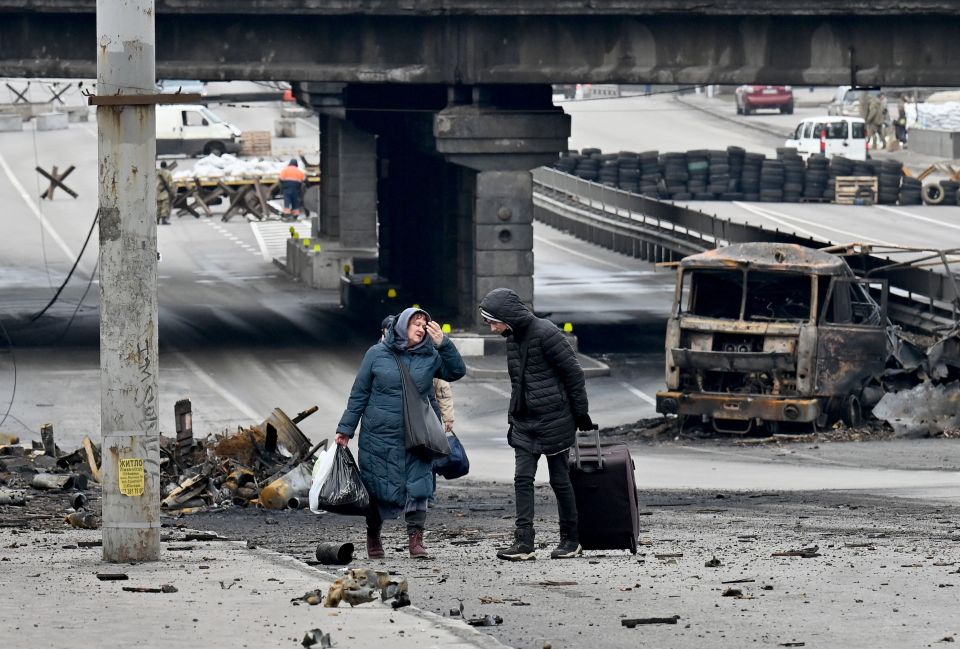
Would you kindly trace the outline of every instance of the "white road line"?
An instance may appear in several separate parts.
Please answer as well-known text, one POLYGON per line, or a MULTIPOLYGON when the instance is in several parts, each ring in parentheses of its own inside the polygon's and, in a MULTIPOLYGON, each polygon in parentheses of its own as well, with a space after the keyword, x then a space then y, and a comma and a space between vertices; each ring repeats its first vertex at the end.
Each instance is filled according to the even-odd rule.
POLYGON ((534 240, 538 241, 544 244, 552 246, 569 254, 583 258, 599 264, 611 267, 623 271, 628 271, 632 270, 631 268, 611 262, 574 250, 570 248, 553 242, 538 236, 534 236, 534 240))
POLYGON ((260 250, 259 255, 263 260, 270 261, 270 256, 265 242, 259 228, 255 227, 253 222, 250 222, 249 225, 253 233, 260 250))
POLYGON ((656 406, 656 400, 648 395, 637 388, 625 382, 621 382, 620 385, 628 391, 635 396, 651 405, 656 406))
POLYGON ((237 397, 228 391, 201 368, 185 354, 181 352, 176 352, 175 355, 195 376, 229 403, 245 416, 256 422, 260 421, 262 416, 237 397))
POLYGON ((940 227, 944 227, 953 229, 960 230, 960 225, 938 220, 908 212, 885 206, 877 206, 879 209, 918 220, 934 224, 940 227))
POLYGON ((76 260, 76 255, 55 230, 52 225, 44 216, 20 182, 17 180, 2 154, 0 154, 0 166, 33 215, 40 223, 54 241, 71 261, 76 260))
POLYGON ((500 396, 504 397, 508 399, 512 397, 511 393, 491 383, 481 383, 480 385, 493 392, 500 396))
POLYGON ((802 229, 794 223, 797 222, 804 223, 810 226, 844 235, 852 238, 857 241, 866 242, 871 242, 889 246, 896 245, 879 239, 873 238, 868 235, 835 228, 830 226, 813 223, 802 218, 774 211, 767 208, 761 208, 734 201, 735 205, 760 216, 764 217, 779 223, 785 227, 791 227, 812 237, 817 238, 823 235, 817 235, 807 230, 802 229), (785 222, 779 219, 795 222, 789 223, 785 222))

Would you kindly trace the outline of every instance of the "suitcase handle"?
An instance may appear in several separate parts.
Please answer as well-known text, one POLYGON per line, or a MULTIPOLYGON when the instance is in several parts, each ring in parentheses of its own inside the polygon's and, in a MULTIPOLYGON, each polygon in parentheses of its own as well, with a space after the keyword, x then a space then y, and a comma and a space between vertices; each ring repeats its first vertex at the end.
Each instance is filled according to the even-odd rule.
MULTIPOLYGON (((597 460, 598 470, 603 470, 604 466, 604 462, 602 454, 599 433, 599 426, 594 423, 592 431, 595 441, 597 452, 597 460)), ((575 463, 577 470, 582 470, 579 441, 581 434, 580 432, 576 432, 574 445, 575 463)), ((589 432, 582 433, 589 436, 590 432, 589 432)))

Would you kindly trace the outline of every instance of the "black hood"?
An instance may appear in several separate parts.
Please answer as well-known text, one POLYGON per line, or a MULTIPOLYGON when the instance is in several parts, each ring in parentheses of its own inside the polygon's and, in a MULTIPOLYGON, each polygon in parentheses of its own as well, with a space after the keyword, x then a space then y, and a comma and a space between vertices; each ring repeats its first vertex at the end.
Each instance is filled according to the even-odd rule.
POLYGON ((514 331, 523 331, 528 327, 535 317, 513 290, 505 288, 498 288, 489 292, 482 300, 479 306, 481 310, 491 315, 496 319, 506 324, 514 331))

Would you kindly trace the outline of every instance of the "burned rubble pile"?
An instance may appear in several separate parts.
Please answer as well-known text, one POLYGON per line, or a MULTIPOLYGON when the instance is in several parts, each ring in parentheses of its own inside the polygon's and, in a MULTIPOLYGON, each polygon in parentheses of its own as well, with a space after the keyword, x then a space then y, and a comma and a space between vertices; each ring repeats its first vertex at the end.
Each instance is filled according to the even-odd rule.
MULTIPOLYGON (((180 400, 175 406, 176 438, 160 436, 161 487, 162 491, 161 512, 166 515, 177 516, 214 508, 252 505, 274 510, 307 507, 314 454, 326 446, 326 440, 314 446, 296 425, 317 410, 315 406, 291 418, 278 407, 260 424, 208 436, 202 440, 194 440, 190 400, 180 400)), ((0 433, 0 508, 23 510, 21 514, 4 515, 2 525, 12 527, 61 518, 74 528, 99 529, 99 503, 101 475, 100 447, 86 436, 78 449, 65 453, 55 444, 52 424, 43 425, 40 442, 22 443, 16 436, 0 433)))
POLYGON ((161 437, 161 476, 162 494, 161 509, 170 513, 187 514, 211 507, 220 507, 257 505, 267 509, 298 509, 306 506, 312 477, 312 457, 327 445, 326 440, 314 446, 296 425, 318 410, 315 405, 291 418, 278 407, 261 424, 247 428, 241 427, 235 432, 212 435, 201 441, 194 440, 190 424, 189 401, 183 400, 175 407, 177 439, 161 437))

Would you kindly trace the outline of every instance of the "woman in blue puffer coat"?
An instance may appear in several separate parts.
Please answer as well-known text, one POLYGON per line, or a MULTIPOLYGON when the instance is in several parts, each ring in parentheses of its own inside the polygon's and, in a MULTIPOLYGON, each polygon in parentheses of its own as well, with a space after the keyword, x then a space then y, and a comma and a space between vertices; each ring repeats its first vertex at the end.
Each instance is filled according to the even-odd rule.
POLYGON ((383 558, 384 552, 380 535, 383 519, 396 517, 402 510, 406 522, 411 558, 426 558, 428 554, 423 544, 423 534, 428 500, 434 489, 432 463, 406 451, 402 382, 398 359, 407 366, 422 398, 430 398, 434 376, 452 382, 464 376, 467 371, 458 350, 428 313, 419 308, 408 308, 399 314, 382 341, 372 346, 366 353, 352 388, 346 409, 337 427, 336 442, 346 446, 360 423, 359 463, 362 480, 371 497, 371 506, 367 516, 367 550, 369 558, 383 558))

